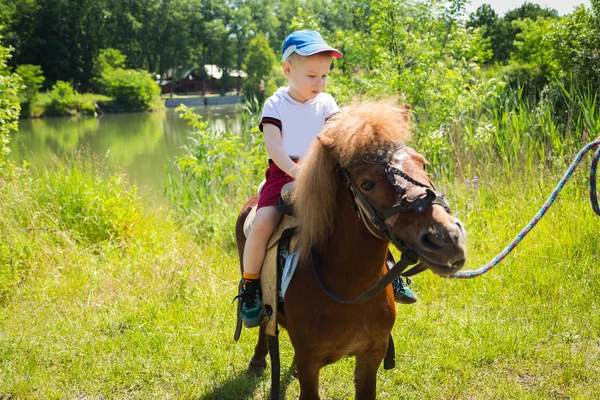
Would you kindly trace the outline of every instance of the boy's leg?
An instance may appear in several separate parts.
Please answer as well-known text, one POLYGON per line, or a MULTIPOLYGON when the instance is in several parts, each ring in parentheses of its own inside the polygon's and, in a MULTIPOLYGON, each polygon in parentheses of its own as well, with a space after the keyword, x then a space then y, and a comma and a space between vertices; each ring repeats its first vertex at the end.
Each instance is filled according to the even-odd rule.
POLYGON ((246 327, 250 328, 260 325, 264 317, 264 312, 262 306, 260 291, 260 273, 265 256, 267 244, 271 236, 281 217, 280 213, 276 211, 274 206, 260 208, 257 212, 253 222, 251 231, 245 245, 243 257, 243 263, 244 291, 240 294, 242 302, 242 319, 246 327))

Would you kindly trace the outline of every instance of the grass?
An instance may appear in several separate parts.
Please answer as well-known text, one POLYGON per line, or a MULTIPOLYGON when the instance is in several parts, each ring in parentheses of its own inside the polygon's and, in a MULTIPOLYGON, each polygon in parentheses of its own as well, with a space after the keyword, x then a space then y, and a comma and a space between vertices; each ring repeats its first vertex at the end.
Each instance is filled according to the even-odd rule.
MULTIPOLYGON (((117 180, 107 181, 90 168, 58 165, 48 171, 25 173, 0 182, 0 267, 3 295, 0 310, 0 398, 142 398, 267 399, 269 390, 269 374, 259 379, 246 378, 244 372, 253 350, 256 331, 245 330, 239 343, 232 340, 235 317, 234 298, 239 271, 236 251, 197 238, 175 224, 164 210, 145 212, 132 197, 136 194, 117 180), (133 223, 125 233, 104 223, 112 218, 133 223), (70 218, 76 211, 96 218, 97 224, 70 218)), ((600 390, 600 266, 599 220, 589 208, 584 171, 579 171, 544 219, 503 263, 485 276, 474 280, 444 280, 427 272, 414 278, 412 287, 420 299, 414 306, 397 306, 398 316, 393 332, 397 354, 397 369, 378 372, 378 399, 593 398, 600 390)), ((540 172, 527 176, 499 174, 482 180, 478 189, 457 180, 447 185, 450 202, 468 227, 469 268, 478 267, 500 251, 535 213, 556 183, 557 176, 540 172)), ((321 391, 323 398, 353 398, 352 359, 345 359, 322 370, 321 391)), ((286 371, 294 353, 284 332, 280 337, 283 372, 287 398, 298 398, 299 384, 286 371)))

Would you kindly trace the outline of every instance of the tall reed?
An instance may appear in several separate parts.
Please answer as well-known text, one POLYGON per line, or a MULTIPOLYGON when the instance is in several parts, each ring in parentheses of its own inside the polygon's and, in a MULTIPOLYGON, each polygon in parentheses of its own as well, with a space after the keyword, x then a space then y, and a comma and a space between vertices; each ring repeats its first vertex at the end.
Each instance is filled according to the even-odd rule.
POLYGON ((246 103, 240 118, 240 134, 235 134, 231 126, 227 124, 224 129, 211 126, 189 108, 182 106, 177 110, 193 129, 188 145, 184 146, 185 154, 177 159, 174 163, 166 168, 167 178, 165 185, 165 193, 173 207, 180 223, 189 226, 200 240, 206 241, 228 248, 234 245, 234 226, 237 214, 244 203, 256 190, 258 185, 263 178, 267 158, 261 133, 258 128, 259 108, 255 101, 246 103))
POLYGON ((553 172, 563 168, 571 161, 571 157, 585 144, 600 134, 600 119, 597 93, 591 89, 561 89, 561 102, 567 105, 564 111, 556 101, 551 101, 543 97, 539 102, 533 103, 528 99, 524 98, 522 90, 502 92, 491 104, 482 106, 479 110, 464 115, 450 124, 440 127, 439 132, 427 133, 419 132, 417 127, 417 147, 431 162, 435 174, 449 180, 458 179, 468 179, 474 176, 493 176, 501 173, 509 175, 522 174, 536 174, 540 171, 553 172))

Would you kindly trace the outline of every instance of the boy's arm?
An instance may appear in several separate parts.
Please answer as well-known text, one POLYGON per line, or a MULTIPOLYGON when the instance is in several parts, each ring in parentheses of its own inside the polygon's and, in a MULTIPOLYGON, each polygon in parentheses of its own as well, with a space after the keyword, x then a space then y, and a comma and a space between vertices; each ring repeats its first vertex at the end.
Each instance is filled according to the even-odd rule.
POLYGON ((269 156, 281 170, 290 176, 295 179, 299 167, 289 156, 283 147, 280 129, 276 126, 266 122, 263 126, 264 141, 266 149, 269 156))

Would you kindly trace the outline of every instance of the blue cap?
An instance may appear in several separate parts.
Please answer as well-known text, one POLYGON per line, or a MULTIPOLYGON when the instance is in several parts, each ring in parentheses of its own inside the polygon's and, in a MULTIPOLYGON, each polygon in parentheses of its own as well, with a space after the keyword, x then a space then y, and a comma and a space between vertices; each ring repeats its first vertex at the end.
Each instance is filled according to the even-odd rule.
POLYGON ((318 32, 310 30, 300 30, 292 33, 284 40, 282 48, 282 56, 284 61, 294 52, 302 56, 308 56, 322 52, 332 52, 335 58, 342 58, 341 52, 336 49, 329 46, 318 32))

